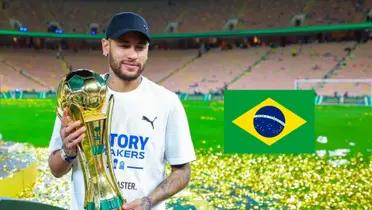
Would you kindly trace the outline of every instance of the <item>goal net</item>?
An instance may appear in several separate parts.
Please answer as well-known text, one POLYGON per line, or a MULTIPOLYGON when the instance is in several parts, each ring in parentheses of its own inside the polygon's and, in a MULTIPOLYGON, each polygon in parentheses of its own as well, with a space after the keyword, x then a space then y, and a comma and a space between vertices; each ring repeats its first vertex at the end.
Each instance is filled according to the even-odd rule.
POLYGON ((347 104, 366 105, 371 106, 372 102, 372 79, 302 79, 300 80, 296 80, 294 85, 296 89, 313 89, 317 96, 315 100, 316 104, 347 104))

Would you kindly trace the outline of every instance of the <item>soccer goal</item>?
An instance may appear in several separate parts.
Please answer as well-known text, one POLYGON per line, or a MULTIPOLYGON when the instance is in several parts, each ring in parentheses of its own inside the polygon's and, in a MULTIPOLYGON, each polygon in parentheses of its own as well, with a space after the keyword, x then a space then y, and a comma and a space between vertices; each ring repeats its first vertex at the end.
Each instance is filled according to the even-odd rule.
POLYGON ((294 88, 298 90, 305 89, 313 89, 316 93, 317 96, 315 100, 315 104, 350 104, 359 105, 372 106, 372 79, 301 79, 296 81, 295 79, 294 88))

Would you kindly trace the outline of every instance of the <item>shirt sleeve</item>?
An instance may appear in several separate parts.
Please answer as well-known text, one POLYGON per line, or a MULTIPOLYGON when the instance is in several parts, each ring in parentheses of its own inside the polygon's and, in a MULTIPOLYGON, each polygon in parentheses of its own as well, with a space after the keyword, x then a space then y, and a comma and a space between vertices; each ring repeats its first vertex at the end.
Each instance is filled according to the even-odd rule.
POLYGON ((57 116, 55 121, 53 130, 51 138, 49 145, 49 152, 51 153, 62 148, 62 140, 60 135, 61 121, 57 116))
POLYGON ((172 107, 169 113, 166 127, 165 142, 165 159, 172 165, 178 165, 187 163, 195 160, 196 158, 191 137, 188 123, 185 111, 180 101, 176 95, 174 95, 175 100, 172 100, 173 104, 170 106, 172 107))

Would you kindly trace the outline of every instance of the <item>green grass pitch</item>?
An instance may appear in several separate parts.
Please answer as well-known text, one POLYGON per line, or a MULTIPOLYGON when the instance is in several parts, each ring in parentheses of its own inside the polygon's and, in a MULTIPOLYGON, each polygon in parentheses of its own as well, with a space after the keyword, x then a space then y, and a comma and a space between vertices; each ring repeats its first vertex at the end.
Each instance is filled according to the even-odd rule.
MULTIPOLYGON (((328 144, 317 144, 317 149, 325 149, 330 150, 342 148, 349 148, 353 152, 371 153, 372 145, 372 107, 350 106, 316 106, 315 115, 315 136, 325 136, 328 140, 328 144)), ((23 100, 2 99, 0 102, 0 132, 4 140, 11 140, 19 142, 29 142, 36 146, 43 147, 48 145, 56 115, 55 114, 55 100, 47 99, 21 99, 23 100)), ((194 144, 195 148, 211 148, 222 151, 223 145, 223 126, 224 122, 223 111, 223 102, 211 101, 212 102, 194 101, 185 101, 183 103, 187 113, 194 144)))

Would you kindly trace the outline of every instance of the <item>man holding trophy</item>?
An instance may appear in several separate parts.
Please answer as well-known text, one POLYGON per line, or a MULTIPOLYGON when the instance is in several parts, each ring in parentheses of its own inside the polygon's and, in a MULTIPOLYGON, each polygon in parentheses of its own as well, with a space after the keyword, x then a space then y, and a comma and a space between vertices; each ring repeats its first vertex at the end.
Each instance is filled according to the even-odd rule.
POLYGON ((190 135, 186 114, 183 107, 176 94, 154 83, 142 75, 147 58, 150 38, 148 25, 144 18, 134 13, 127 12, 114 15, 111 20, 106 31, 106 38, 102 40, 102 54, 107 57, 109 65, 109 74, 101 76, 92 71, 86 70, 81 70, 68 74, 61 82, 58 92, 58 117, 55 123, 49 148, 50 150, 49 164, 52 174, 57 177, 61 177, 72 170, 72 199, 70 209, 77 210, 85 209, 89 210, 134 209, 138 210, 153 209, 165 209, 165 200, 186 187, 189 181, 191 172, 189 163, 196 159, 190 135), (166 178, 165 169, 166 162, 171 165, 171 172, 166 178))

